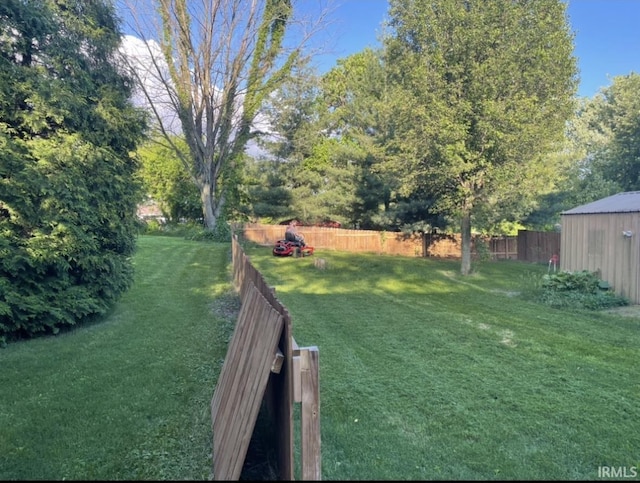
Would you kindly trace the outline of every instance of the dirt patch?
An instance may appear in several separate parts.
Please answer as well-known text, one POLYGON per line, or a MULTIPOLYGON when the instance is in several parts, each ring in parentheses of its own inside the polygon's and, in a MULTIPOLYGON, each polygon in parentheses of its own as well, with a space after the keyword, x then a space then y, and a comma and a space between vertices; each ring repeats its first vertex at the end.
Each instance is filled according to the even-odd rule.
POLYGON ((216 315, 226 320, 230 320, 235 321, 239 313, 241 306, 241 301, 239 296, 234 292, 228 292, 217 297, 210 305, 211 311, 216 315))

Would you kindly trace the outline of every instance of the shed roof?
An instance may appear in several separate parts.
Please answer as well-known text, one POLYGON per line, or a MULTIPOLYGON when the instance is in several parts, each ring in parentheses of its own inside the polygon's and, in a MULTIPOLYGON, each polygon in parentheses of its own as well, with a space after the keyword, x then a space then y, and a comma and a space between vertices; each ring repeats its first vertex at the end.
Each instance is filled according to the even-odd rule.
POLYGON ((628 192, 623 192, 588 203, 563 212, 562 215, 587 214, 616 213, 623 213, 640 212, 640 191, 632 191, 628 192))

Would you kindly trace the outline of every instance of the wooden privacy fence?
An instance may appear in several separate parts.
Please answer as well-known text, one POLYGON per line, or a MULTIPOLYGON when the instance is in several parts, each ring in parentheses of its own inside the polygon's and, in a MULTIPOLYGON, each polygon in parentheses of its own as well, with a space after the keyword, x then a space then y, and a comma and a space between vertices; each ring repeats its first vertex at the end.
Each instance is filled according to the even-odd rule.
POLYGON ((559 262, 560 258, 561 236, 561 232, 542 232, 538 231, 518 230, 517 245, 518 260, 539 263, 548 263, 555 254, 556 256, 555 263, 559 262))
MULTIPOLYGON (((317 248, 354 252, 367 252, 384 253, 411 256, 422 256, 423 250, 423 240, 419 234, 407 235, 401 233, 364 230, 353 230, 338 228, 303 226, 298 229, 304 236, 306 243, 317 248)), ((286 226, 245 223, 242 228, 243 234, 246 239, 262 245, 273 245, 278 239, 283 239, 286 226)))
MULTIPOLYGON (((304 226, 299 228, 308 244, 316 248, 355 252, 368 252, 421 257, 461 258, 461 238, 459 234, 415 234, 409 235, 395 232, 304 226)), ((478 257, 487 252, 492 259, 520 259, 518 237, 510 236, 490 237, 474 236, 472 242, 472 256, 478 257)), ((241 226, 244 238, 261 245, 271 245, 284 237, 285 225, 269 225, 253 223, 246 223, 241 226)), ((545 232, 529 232, 540 234, 540 239, 544 239, 545 232)), ((543 248, 540 253, 546 253, 543 248)), ((532 262, 536 260, 524 259, 532 262)))
MULTIPOLYGON (((472 248, 471 246, 472 257, 477 258, 487 255, 492 259, 517 259, 517 242, 516 237, 510 236, 491 237, 479 236, 472 236, 472 248)), ((462 242, 460 234, 424 234, 424 257, 460 258, 462 242)))
POLYGON ((232 239, 233 278, 235 288, 239 291, 242 305, 211 403, 213 434, 213 480, 235 480, 239 479, 260 408, 265 407, 265 413, 274 429, 271 443, 276 452, 279 478, 283 480, 294 480, 294 436, 293 425, 294 403, 301 403, 301 479, 306 480, 321 480, 319 376, 319 353, 317 347, 298 347, 292 335, 292 321, 287 310, 276 297, 275 290, 267 285, 262 275, 251 264, 234 235, 232 239))

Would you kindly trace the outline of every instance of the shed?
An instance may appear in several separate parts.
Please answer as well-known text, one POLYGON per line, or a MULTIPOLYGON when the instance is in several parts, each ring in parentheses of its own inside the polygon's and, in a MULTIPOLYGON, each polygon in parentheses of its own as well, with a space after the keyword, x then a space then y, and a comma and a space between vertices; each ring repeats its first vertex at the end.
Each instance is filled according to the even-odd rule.
POLYGON ((618 294, 628 298, 633 304, 640 304, 640 191, 619 193, 572 209, 561 213, 561 270, 572 271, 587 270, 600 273, 600 278, 608 282, 618 294))

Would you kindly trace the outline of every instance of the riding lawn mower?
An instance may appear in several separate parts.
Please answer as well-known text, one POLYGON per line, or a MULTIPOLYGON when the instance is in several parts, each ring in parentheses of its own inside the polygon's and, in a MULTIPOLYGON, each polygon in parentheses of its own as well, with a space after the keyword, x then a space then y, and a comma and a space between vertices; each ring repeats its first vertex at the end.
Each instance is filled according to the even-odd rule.
POLYGON ((314 247, 304 244, 304 242, 295 241, 291 241, 285 239, 276 241, 273 251, 273 256, 303 256, 301 257, 312 255, 314 252, 314 247))

